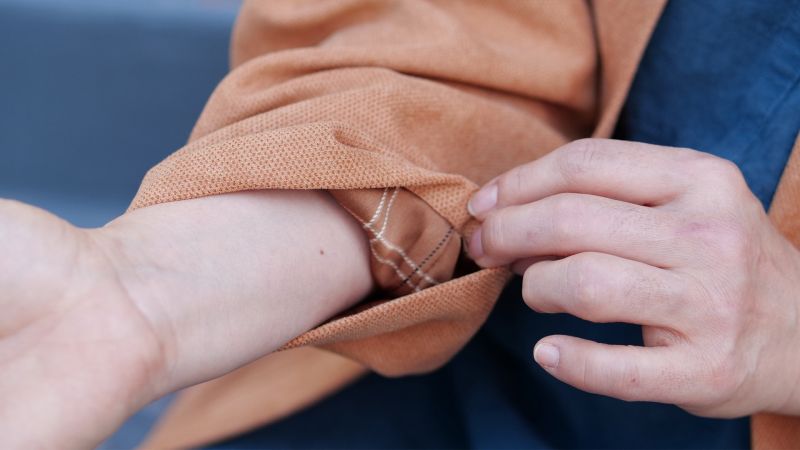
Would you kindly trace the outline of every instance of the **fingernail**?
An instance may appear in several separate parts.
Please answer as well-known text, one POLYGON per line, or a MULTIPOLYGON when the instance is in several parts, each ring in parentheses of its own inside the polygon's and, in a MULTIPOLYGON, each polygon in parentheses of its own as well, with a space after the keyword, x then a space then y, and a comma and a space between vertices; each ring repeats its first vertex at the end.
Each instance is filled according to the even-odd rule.
POLYGON ((533 354, 535 361, 543 367, 552 369, 558 367, 560 356, 559 351, 557 347, 548 343, 540 343, 535 346, 533 354))
POLYGON ((498 191, 496 183, 493 183, 488 186, 486 186, 475 193, 468 203, 468 210, 471 215, 474 216, 480 215, 492 209, 497 204, 498 191))
POLYGON ((468 246, 468 250, 469 256, 473 259, 478 259, 484 255, 481 238, 481 228, 477 228, 477 229, 472 235, 468 246))

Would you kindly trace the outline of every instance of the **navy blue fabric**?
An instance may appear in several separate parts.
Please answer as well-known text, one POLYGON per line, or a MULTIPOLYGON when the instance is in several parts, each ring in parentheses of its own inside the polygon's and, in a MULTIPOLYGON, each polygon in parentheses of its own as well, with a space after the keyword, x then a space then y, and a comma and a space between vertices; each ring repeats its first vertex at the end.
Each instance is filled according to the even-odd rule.
MULTIPOLYGON (((215 446, 219 448, 453 448, 745 448, 749 446, 749 420, 716 420, 694 417, 674 406, 648 403, 628 403, 578 391, 553 379, 531 361, 531 347, 539 338, 552 334, 570 334, 608 343, 641 345, 641 327, 621 324, 593 324, 565 315, 540 315, 526 308, 520 296, 520 279, 515 279, 505 290, 495 311, 482 331, 450 364, 435 374, 391 381, 373 375, 309 410, 281 422, 215 446)), ((645 55, 621 119, 616 138, 699 149, 730 159, 740 165, 750 186, 766 206, 770 201, 800 125, 800 27, 800 9, 797 1, 738 1, 734 7, 723 1, 696 2, 673 0, 667 7, 645 55)))
POLYGON ((232 24, 238 7, 238 0, 0 0, 0 187, 0 197, 15 198, 44 208, 82 227, 100 226, 124 212, 148 169, 183 145, 211 92, 227 72, 228 49, 232 24))
POLYGON ((639 69, 620 123, 620 138, 663 145, 694 148, 729 159, 741 168, 750 187, 766 207, 769 205, 800 126, 800 1, 796 0, 740 0, 736 2, 679 0, 669 3, 639 69))

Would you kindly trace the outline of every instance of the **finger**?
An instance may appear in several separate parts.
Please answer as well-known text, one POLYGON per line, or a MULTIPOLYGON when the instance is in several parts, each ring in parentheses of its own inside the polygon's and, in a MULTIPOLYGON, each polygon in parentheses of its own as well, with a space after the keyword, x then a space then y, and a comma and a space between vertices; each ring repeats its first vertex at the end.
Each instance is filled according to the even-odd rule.
POLYGON ((580 194, 559 194, 529 204, 507 207, 493 212, 473 235, 469 244, 469 254, 480 266, 489 267, 504 265, 523 258, 554 255, 565 256, 585 252, 598 252, 610 254, 660 267, 670 267, 684 261, 688 243, 676 238, 679 227, 678 219, 669 212, 596 196, 580 194))
POLYGON ((581 193, 602 196, 642 205, 659 205, 686 191, 691 179, 686 173, 687 163, 703 154, 693 150, 672 148, 633 142, 601 139, 583 139, 568 144, 534 161, 514 168, 491 181, 474 195, 469 204, 471 213, 483 220, 492 209, 532 202, 559 193, 581 193))
POLYGON ((669 347, 645 347, 608 345, 569 336, 555 335, 546 337, 539 341, 534 348, 534 359, 549 373, 558 379, 581 390, 629 401, 651 401, 678 404, 689 404, 696 400, 703 393, 689 382, 688 365, 677 349, 669 347))
POLYGON ((622 322, 667 327, 685 322, 688 309, 686 302, 686 285, 680 277, 674 273, 638 262, 600 253, 582 253, 557 261, 541 261, 529 267, 523 276, 522 293, 524 301, 534 310, 547 313, 567 313, 594 322, 622 322))

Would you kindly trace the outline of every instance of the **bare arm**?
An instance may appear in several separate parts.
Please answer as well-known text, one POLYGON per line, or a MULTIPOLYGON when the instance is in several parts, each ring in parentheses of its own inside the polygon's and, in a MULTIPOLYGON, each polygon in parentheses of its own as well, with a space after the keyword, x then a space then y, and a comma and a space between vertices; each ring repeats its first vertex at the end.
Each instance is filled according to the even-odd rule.
POLYGON ((139 407, 171 391, 221 375, 274 350, 287 341, 356 303, 372 289, 366 240, 358 224, 325 193, 314 191, 252 191, 157 205, 126 214, 100 230, 79 230, 40 210, 13 202, 0 201, 0 398, 0 442, 15 447, 50 446, 57 442, 72 447, 86 447, 98 443, 139 407))

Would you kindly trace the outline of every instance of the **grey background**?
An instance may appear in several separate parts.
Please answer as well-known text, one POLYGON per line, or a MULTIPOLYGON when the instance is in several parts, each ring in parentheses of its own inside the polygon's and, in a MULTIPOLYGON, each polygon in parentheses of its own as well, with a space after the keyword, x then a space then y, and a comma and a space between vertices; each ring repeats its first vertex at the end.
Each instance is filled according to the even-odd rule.
POLYGON ((232 0, 0 0, 0 197, 9 197, 42 206, 81 226, 100 226, 126 209, 147 169, 184 144, 190 131, 212 89, 227 72, 229 32, 239 4, 232 0))
MULTIPOLYGON (((147 169, 184 144, 211 91, 227 72, 229 34, 239 5, 238 0, 0 0, 0 197, 12 198, 41 206, 84 228, 100 226, 125 211, 147 169)), ((100 448, 104 449, 128 449, 136 445, 171 398, 166 398, 142 410, 100 448)))

